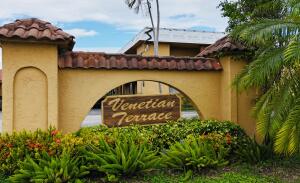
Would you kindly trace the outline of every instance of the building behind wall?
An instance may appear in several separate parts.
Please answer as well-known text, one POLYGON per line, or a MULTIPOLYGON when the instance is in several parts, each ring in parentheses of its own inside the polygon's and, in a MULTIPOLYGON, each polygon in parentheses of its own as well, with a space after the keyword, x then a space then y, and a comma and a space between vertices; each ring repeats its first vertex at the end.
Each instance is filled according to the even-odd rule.
MULTIPOLYGON (((222 32, 211 32, 190 30, 180 29, 174 29, 160 28, 159 51, 159 56, 189 57, 194 57, 207 47, 226 35, 222 32)), ((126 54, 133 54, 145 56, 154 56, 154 49, 151 28, 146 27, 140 32, 129 42, 120 50, 121 53, 126 54)), ((136 89, 137 94, 167 94, 176 92, 176 90, 164 84, 150 81, 139 81, 133 83, 136 85, 137 91, 136 89)))

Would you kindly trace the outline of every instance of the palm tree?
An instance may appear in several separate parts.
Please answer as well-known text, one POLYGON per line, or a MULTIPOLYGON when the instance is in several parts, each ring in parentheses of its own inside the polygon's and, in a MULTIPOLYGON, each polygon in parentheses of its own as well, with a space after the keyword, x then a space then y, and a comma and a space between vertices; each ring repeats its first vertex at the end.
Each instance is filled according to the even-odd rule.
MULTIPOLYGON (((127 0, 125 1, 129 8, 134 9, 136 13, 139 13, 140 9, 144 6, 148 7, 146 8, 149 15, 153 32, 154 46, 154 56, 159 56, 159 37, 160 19, 160 11, 159 0, 154 0, 156 1, 157 19, 157 25, 155 29, 154 21, 152 13, 152 5, 150 1, 153 1, 151 0, 127 0)), ((162 85, 160 82, 158 85, 159 92, 161 95, 162 91, 162 85)))
POLYGON ((277 19, 263 19, 254 21, 237 27, 231 34, 233 37, 242 41, 250 47, 255 47, 255 58, 236 78, 234 84, 239 90, 246 90, 255 87, 261 89, 262 94, 258 99, 254 110, 254 114, 257 119, 257 132, 264 137, 273 140, 275 152, 291 155, 300 151, 300 33, 300 0, 284 0, 284 7, 283 9, 285 16, 277 19))
POLYGON ((147 11, 149 15, 153 32, 154 46, 154 56, 158 56, 159 44, 159 37, 160 19, 160 11, 159 2, 160 1, 156 0, 157 20, 157 24, 156 28, 155 28, 153 16, 152 11, 152 5, 150 1, 153 1, 151 0, 127 0, 125 1, 129 8, 134 9, 136 13, 140 13, 138 12, 144 7, 142 6, 146 6, 147 11))

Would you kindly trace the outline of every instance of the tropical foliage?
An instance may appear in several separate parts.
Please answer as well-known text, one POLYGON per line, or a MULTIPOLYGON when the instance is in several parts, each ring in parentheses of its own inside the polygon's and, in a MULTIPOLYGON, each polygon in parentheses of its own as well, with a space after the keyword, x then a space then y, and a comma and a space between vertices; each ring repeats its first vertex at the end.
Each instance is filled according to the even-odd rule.
POLYGON ((0 180, 4 180, 1 177, 10 177, 9 182, 75 182, 90 177, 97 177, 104 180, 111 181, 116 181, 122 178, 157 170, 163 170, 171 167, 162 165, 168 165, 172 160, 171 153, 177 151, 180 145, 187 149, 187 152, 179 152, 185 157, 190 159, 181 159, 185 162, 183 167, 179 164, 178 169, 185 170, 183 169, 200 170, 203 168, 213 167, 225 164, 232 160, 231 156, 224 156, 228 154, 234 155, 240 147, 244 147, 247 137, 244 132, 239 126, 227 121, 215 121, 183 120, 185 121, 170 122, 164 125, 134 126, 119 128, 109 128, 101 126, 89 128, 84 128, 74 134, 61 134, 58 130, 51 128, 47 131, 38 130, 34 132, 16 132, 12 134, 0 134, 0 144, 1 148, 0 153, 0 180), (200 168, 196 168, 199 164, 200 168))
POLYGON ((264 144, 259 144, 255 139, 247 138, 245 142, 246 143, 243 143, 239 144, 239 147, 236 152, 236 155, 240 161, 241 161, 253 164, 259 163, 270 159, 275 158, 275 153, 274 155, 272 143, 264 144))
MULTIPOLYGON (((265 141, 274 141, 274 148, 277 153, 293 154, 299 152, 300 146, 300 78, 299 72, 300 70, 300 37, 299 32, 300 26, 299 22, 300 8, 300 1, 296 0, 285 0, 282 6, 285 16, 281 18, 273 19, 260 19, 242 25, 234 29, 232 33, 233 37, 241 40, 247 45, 256 49, 256 53, 254 61, 250 63, 247 67, 236 79, 234 83, 240 90, 250 89, 254 87, 262 89, 261 95, 257 101, 254 113, 258 120, 257 126, 257 130, 265 139, 265 141)), ((272 9, 271 5, 265 7, 266 11, 268 7, 272 9)))
POLYGON ((104 139, 100 140, 98 147, 94 145, 90 144, 83 150, 84 156, 87 161, 89 165, 89 170, 95 170, 106 175, 109 181, 116 180, 122 176, 131 176, 143 172, 151 171, 157 168, 160 162, 160 158, 155 151, 150 150, 146 143, 137 143, 130 135, 126 135, 126 138, 120 138, 123 140, 118 140, 112 144, 108 144, 104 139))
POLYGON ((58 157, 52 157, 47 154, 49 153, 44 152, 40 155, 42 156, 36 160, 32 159, 31 157, 27 156, 23 162, 21 163, 20 168, 15 174, 8 179, 10 182, 17 183, 32 182, 55 183, 68 183, 70 182, 79 183, 83 182, 79 179, 90 173, 86 169, 86 167, 80 165, 80 159, 77 157, 72 157, 71 152, 65 151, 58 157))
POLYGON ((165 166, 170 168, 182 170, 195 170, 199 171, 205 168, 212 168, 228 164, 228 161, 225 159, 228 154, 228 149, 224 147, 221 143, 215 144, 217 143, 212 143, 208 140, 203 140, 198 137, 191 136, 183 142, 177 142, 173 145, 166 152, 161 155, 164 161, 165 166))

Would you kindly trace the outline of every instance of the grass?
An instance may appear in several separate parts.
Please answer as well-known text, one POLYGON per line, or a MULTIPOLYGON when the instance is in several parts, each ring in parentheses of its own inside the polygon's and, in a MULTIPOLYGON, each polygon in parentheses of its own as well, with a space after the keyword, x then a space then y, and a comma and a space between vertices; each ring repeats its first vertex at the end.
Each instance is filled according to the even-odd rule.
MULTIPOLYGON (((276 183, 280 181, 273 178, 251 175, 247 175, 239 173, 229 172, 228 173, 224 173, 220 175, 215 177, 207 176, 201 176, 197 175, 187 180, 186 179, 185 175, 183 175, 173 176, 164 174, 158 175, 151 177, 146 177, 144 178, 144 182, 155 183, 176 183, 183 182, 204 183, 267 183, 272 182, 276 183)), ((135 182, 131 180, 126 182, 135 182)))
POLYGON ((237 164, 217 169, 212 169, 199 173, 194 173, 188 180, 186 174, 177 172, 161 172, 154 174, 150 175, 146 175, 123 180, 120 182, 129 183, 178 183, 182 182, 203 183, 300 183, 300 160, 298 157, 297 159, 281 160, 276 160, 263 162, 255 165, 245 164, 237 164))

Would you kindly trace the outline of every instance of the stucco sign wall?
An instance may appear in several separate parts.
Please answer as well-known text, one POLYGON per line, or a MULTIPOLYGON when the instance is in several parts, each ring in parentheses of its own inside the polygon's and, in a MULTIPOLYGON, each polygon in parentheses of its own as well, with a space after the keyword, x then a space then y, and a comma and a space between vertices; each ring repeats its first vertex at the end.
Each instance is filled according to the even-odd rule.
POLYGON ((102 103, 102 109, 103 123, 109 127, 118 126, 126 126, 132 124, 147 124, 164 123, 171 120, 178 120, 180 117, 180 113, 181 105, 180 98, 176 95, 163 95, 141 96, 110 96, 105 99, 102 103))
MULTIPOLYGON (((53 126, 67 133, 79 130, 82 122, 95 103, 113 89, 127 83, 139 81, 156 81, 172 87, 188 97, 202 119, 232 120, 242 126, 251 137, 255 132, 255 120, 250 116, 256 96, 255 89, 240 94, 230 86, 235 77, 245 66, 247 62, 242 60, 237 61, 229 57, 212 58, 196 57, 160 57, 119 54, 111 54, 92 52, 76 52, 72 50, 75 43, 74 37, 49 23, 35 18, 30 19, 15 20, 15 22, 0 26, 0 40, 3 56, 3 93, 3 131, 11 133, 15 131, 42 129, 46 131, 49 126, 53 126)), ((163 96, 125 97, 106 98, 103 109, 104 122, 110 126, 122 126, 130 124, 146 124, 159 123, 170 120, 175 120, 180 117, 180 100, 175 96, 163 96)), ((236 49, 238 45, 231 44, 229 40, 223 39, 208 47, 212 50, 205 53, 217 53, 220 48, 236 49)))

